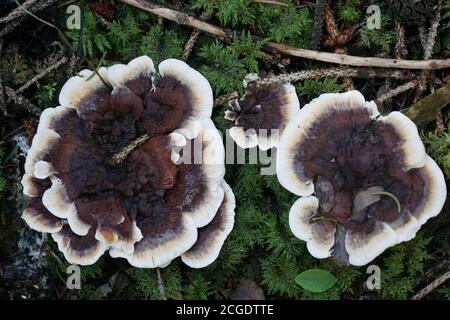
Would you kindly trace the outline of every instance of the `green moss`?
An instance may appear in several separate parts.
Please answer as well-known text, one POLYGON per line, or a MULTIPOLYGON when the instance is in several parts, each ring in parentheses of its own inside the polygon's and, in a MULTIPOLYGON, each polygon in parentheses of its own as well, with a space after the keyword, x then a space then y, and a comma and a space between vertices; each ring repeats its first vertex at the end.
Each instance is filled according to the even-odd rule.
MULTIPOLYGON (((237 204, 234 228, 224 245, 216 262, 203 269, 190 269, 177 259, 161 271, 167 295, 170 299, 228 299, 242 276, 255 280, 269 298, 323 299, 358 298, 365 294, 363 287, 366 268, 342 266, 329 259, 323 260, 314 259, 307 251, 305 242, 298 239, 291 232, 288 223, 289 210, 297 197, 283 188, 275 176, 260 175, 261 164, 227 165, 226 179, 235 193, 237 204), (337 283, 332 289, 320 294, 305 292, 293 279, 301 272, 312 268, 328 270, 337 277, 337 283)), ((280 56, 272 52, 263 52, 264 42, 269 40, 306 48, 311 39, 313 6, 296 7, 295 1, 282 0, 288 7, 246 0, 198 0, 187 2, 173 1, 158 1, 186 11, 193 15, 210 14, 209 22, 236 30, 228 44, 203 33, 199 37, 188 60, 191 65, 202 72, 212 86, 215 97, 228 94, 236 90, 243 94, 242 80, 250 71, 261 74, 291 72, 315 68, 331 67, 329 63, 311 62, 291 57, 290 66, 280 66, 280 56), (250 34, 257 34, 261 40, 255 42, 250 34)), ((65 16, 61 13, 61 27, 75 48, 80 47, 83 54, 96 66, 105 54, 103 65, 125 63, 139 55, 148 55, 157 63, 167 58, 180 58, 192 30, 166 20, 158 21, 156 16, 116 1, 117 19, 109 22, 97 18, 81 0, 85 15, 82 38, 79 31, 64 30, 65 16)), ((92 266, 82 267, 82 289, 78 291, 65 291, 65 282, 67 263, 53 241, 48 240, 48 255, 49 277, 53 286, 48 296, 59 298, 86 299, 110 298, 115 299, 160 299, 156 270, 132 268, 124 259, 112 259, 106 255, 92 266)), ((408 299, 419 289, 417 279, 439 259, 449 259, 450 245, 450 209, 445 208, 443 213, 426 224, 415 239, 389 249, 372 263, 381 267, 382 289, 369 294, 384 299, 408 299)), ((358 53, 367 56, 391 52, 395 43, 395 32, 392 20, 384 17, 381 30, 369 30, 363 27, 348 48, 350 54, 358 53)), ((4 84, 16 88, 22 85, 38 72, 37 63, 13 50, 6 50, 2 56, 0 67, 4 84)), ((57 105, 58 92, 72 70, 65 66, 59 72, 46 77, 26 92, 26 96, 42 108, 57 105)), ((340 78, 323 78, 294 83, 303 105, 325 92, 340 92, 345 89, 340 78)), ((370 1, 343 0, 331 3, 339 26, 365 24, 365 9, 370 1)), ((437 134, 429 131, 422 134, 428 152, 442 168, 448 177, 450 173, 450 137, 449 133, 437 134)), ((5 169, 5 159, 11 150, 0 143, 0 200, 6 188, 9 173, 5 169)), ((224 107, 217 107, 213 114, 214 123, 222 132, 232 124, 223 118, 224 107)), ((434 291, 432 297, 448 299, 449 284, 434 291)), ((450 42, 444 28, 436 52, 442 52, 450 42)), ((0 244, 15 231, 4 231, 0 225, 0 244)), ((367 92, 379 85, 374 80, 367 80, 367 92)), ((88 67, 81 59, 73 68, 78 71, 88 67)), ((50 50, 63 47, 55 35, 56 45, 50 50)), ((419 58, 421 54, 420 46, 415 49, 419 58)), ((11 255, 9 251, 2 249, 2 254, 11 255)))

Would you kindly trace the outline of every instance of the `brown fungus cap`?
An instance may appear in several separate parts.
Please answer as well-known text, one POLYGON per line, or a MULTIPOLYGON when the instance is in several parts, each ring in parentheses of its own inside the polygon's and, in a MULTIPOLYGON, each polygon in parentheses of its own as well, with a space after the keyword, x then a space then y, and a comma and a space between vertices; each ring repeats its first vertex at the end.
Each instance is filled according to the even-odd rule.
POLYGON ((401 113, 393 112, 386 116, 380 115, 374 102, 367 102, 358 90, 340 94, 324 94, 304 107, 287 126, 281 138, 277 156, 277 175, 280 182, 286 189, 302 197, 295 202, 291 209, 289 220, 291 229, 295 236, 307 242, 307 248, 314 257, 321 258, 332 257, 341 262, 356 265, 366 265, 387 248, 401 242, 411 240, 422 225, 430 218, 439 214, 444 204, 447 194, 443 173, 432 159, 427 156, 416 127, 412 121, 401 113))
POLYGON ((204 252, 195 251, 203 257, 199 263, 186 263, 195 267, 206 266, 215 260, 227 235, 231 230, 234 205, 229 204, 232 198, 223 179, 225 171, 223 141, 210 118, 212 110, 212 90, 203 76, 183 62, 173 59, 160 62, 158 77, 151 58, 144 56, 135 59, 126 65, 117 65, 97 70, 102 78, 85 69, 77 76, 70 78, 62 88, 59 99, 61 106, 44 110, 25 164, 25 173, 22 180, 24 193, 32 199, 22 216, 29 226, 37 231, 50 233, 69 262, 84 265, 95 263, 108 249, 112 257, 124 257, 134 266, 151 268, 166 265, 192 248, 204 248, 204 252), (148 140, 134 146, 121 161, 114 161, 114 157, 143 135, 148 135, 148 140), (194 158, 200 158, 198 162, 187 161, 191 145, 198 145, 194 158), (198 229, 209 230, 198 237, 198 229), (111 85, 111 90, 103 81, 111 85))
POLYGON ((287 124, 299 110, 299 101, 295 91, 295 87, 290 84, 280 84, 280 83, 265 85, 261 85, 256 82, 244 83, 246 89, 244 97, 239 101, 236 98, 230 101, 231 110, 225 111, 225 118, 234 122, 235 126, 230 129, 229 134, 240 148, 252 148, 257 146, 263 150, 267 150, 278 145, 279 136, 282 132, 287 124))

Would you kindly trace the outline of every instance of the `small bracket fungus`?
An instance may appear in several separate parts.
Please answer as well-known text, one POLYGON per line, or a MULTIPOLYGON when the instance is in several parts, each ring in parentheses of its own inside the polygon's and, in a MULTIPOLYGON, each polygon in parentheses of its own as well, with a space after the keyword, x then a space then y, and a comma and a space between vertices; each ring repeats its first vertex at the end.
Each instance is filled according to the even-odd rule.
POLYGON ((210 119, 213 104, 212 91, 207 80, 198 72, 179 60, 169 59, 160 63, 158 76, 150 58, 142 55, 126 65, 120 64, 98 70, 98 75, 86 70, 68 80, 62 89, 59 98, 61 106, 46 109, 41 116, 38 129, 27 157, 22 182, 24 194, 32 198, 22 217, 33 230, 50 233, 67 260, 71 263, 86 265, 94 263, 108 250, 111 256, 126 258, 133 266, 146 268, 163 267, 179 256, 188 265, 194 268, 204 267, 215 260, 234 223, 234 195, 224 180, 224 148, 221 136, 210 119), (111 85, 111 89, 103 81, 111 85))
POLYGON ((239 147, 244 148, 252 148, 257 146, 263 150, 267 150, 278 145, 279 136, 287 124, 299 110, 299 101, 296 94, 295 89, 291 84, 258 84, 257 79, 252 73, 244 79, 245 95, 240 101, 236 98, 230 100, 229 105, 232 110, 225 111, 225 119, 229 120, 234 122, 234 126, 229 130, 229 134, 239 147))
POLYGON ((393 112, 386 116, 380 115, 374 102, 367 102, 358 90, 340 94, 325 94, 305 105, 287 126, 281 138, 277 156, 277 175, 280 182, 285 188, 301 197, 295 202, 290 211, 289 222, 292 231, 296 237, 307 242, 308 251, 316 258, 332 257, 342 263, 360 266, 370 262, 387 248, 404 241, 410 241, 425 222, 440 213, 447 196, 446 186, 443 174, 436 164, 426 153, 414 123, 400 112, 393 112))

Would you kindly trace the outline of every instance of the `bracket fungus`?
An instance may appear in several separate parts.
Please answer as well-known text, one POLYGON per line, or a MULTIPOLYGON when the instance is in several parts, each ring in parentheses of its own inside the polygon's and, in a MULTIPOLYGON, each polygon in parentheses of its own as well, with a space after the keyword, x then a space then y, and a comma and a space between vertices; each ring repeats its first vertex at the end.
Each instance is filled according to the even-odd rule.
POLYGON ((299 101, 295 91, 295 87, 288 83, 284 84, 277 83, 271 84, 258 84, 257 76, 247 76, 244 80, 245 94, 241 100, 236 99, 231 99, 229 103, 232 110, 225 111, 225 119, 233 121, 234 125, 229 131, 229 134, 239 147, 244 148, 252 148, 257 146, 262 150, 267 150, 278 146, 279 137, 288 122, 299 110, 299 101))
POLYGON ((39 125, 26 160, 22 182, 24 194, 32 198, 22 217, 33 230, 50 233, 67 260, 71 263, 85 265, 95 263, 108 249, 111 256, 126 258, 133 266, 147 268, 164 267, 179 255, 187 265, 196 268, 204 267, 215 260, 234 223, 234 195, 224 180, 224 148, 221 136, 210 119, 213 103, 212 90, 207 80, 198 72, 180 60, 170 59, 160 62, 158 76, 149 56, 142 56, 125 65, 119 64, 93 72, 86 70, 68 80, 62 89, 59 98, 61 106, 46 109, 41 115, 39 125))
POLYGON ((404 241, 411 240, 422 225, 429 219, 439 214, 444 204, 447 194, 443 173, 437 165, 426 153, 415 124, 401 112, 393 112, 385 116, 380 115, 374 102, 367 102, 359 91, 351 91, 341 94, 324 94, 303 107, 286 128, 281 138, 277 156, 277 175, 280 182, 286 189, 301 197, 291 207, 289 218, 290 227, 295 236, 307 242, 308 251, 316 258, 332 257, 342 263, 360 266, 369 263, 387 248, 404 241))

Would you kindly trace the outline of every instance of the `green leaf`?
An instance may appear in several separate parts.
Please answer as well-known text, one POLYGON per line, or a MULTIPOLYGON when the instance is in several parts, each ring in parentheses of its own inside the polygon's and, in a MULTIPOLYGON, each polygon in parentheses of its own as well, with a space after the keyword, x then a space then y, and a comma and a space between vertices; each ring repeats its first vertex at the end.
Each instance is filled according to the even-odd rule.
POLYGON ((393 194, 389 192, 381 191, 379 192, 375 192, 371 194, 376 195, 383 195, 391 197, 395 202, 397 206, 398 212, 401 213, 401 205, 399 199, 393 194))
POLYGON ((331 288, 335 284, 337 280, 335 276, 329 272, 325 270, 317 269, 310 269, 301 273, 295 278, 295 282, 299 285, 304 289, 308 291, 315 292, 324 292, 331 288))

